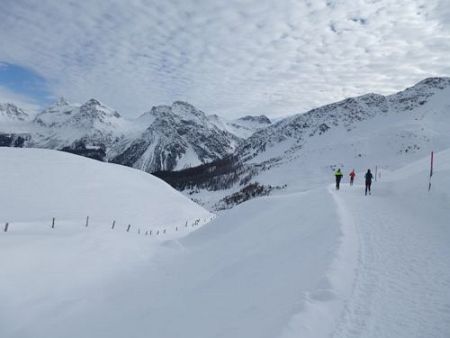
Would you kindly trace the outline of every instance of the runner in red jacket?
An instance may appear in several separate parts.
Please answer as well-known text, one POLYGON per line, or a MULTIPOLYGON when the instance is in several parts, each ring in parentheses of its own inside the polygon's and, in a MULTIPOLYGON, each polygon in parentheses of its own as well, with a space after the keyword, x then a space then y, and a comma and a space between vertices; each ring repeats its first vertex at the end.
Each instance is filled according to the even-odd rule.
POLYGON ((350 172, 349 177, 350 175, 350 184, 352 187, 354 180, 354 179, 356 175, 354 169, 350 172))

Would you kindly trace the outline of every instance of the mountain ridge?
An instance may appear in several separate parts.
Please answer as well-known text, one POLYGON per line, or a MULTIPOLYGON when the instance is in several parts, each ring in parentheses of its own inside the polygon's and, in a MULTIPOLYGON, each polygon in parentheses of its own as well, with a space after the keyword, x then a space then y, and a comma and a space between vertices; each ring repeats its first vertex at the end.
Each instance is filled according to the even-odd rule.
POLYGON ((131 120, 124 118, 116 111, 94 98, 90 99, 83 104, 71 104, 62 97, 52 105, 32 117, 13 105, 9 105, 0 127, 0 145, 6 146, 46 148, 66 151, 99 160, 122 164, 150 172, 181 169, 198 165, 219 159, 232 153, 240 142, 259 127, 258 123, 243 127, 244 134, 238 129, 242 127, 237 124, 231 129, 231 123, 217 116, 213 119, 189 103, 177 100, 170 105, 155 106, 135 119, 131 120))
MULTIPOLYGON (((421 119, 429 112, 419 108, 428 107, 434 97, 450 87, 450 77, 433 77, 427 78, 404 90, 390 95, 383 95, 371 93, 349 98, 282 119, 273 123, 265 116, 245 116, 232 120, 227 120, 213 114, 208 115, 187 102, 176 101, 169 105, 154 106, 134 120, 126 120, 118 112, 95 99, 91 99, 83 104, 70 104, 63 98, 31 119, 22 114, 23 119, 11 118, 14 122, 0 123, 0 145, 5 146, 34 147, 62 150, 104 161, 108 161, 132 167, 149 172, 171 171, 199 166, 231 156, 239 158, 242 162, 261 167, 274 165, 296 155, 312 138, 338 130, 349 133, 360 125, 377 117, 416 111, 421 113, 414 118, 421 119)), ((20 112, 19 108, 13 110, 10 106, 10 111, 20 112)), ((414 131, 415 138, 421 132, 414 131)), ((413 146, 405 146, 404 151, 413 146)))

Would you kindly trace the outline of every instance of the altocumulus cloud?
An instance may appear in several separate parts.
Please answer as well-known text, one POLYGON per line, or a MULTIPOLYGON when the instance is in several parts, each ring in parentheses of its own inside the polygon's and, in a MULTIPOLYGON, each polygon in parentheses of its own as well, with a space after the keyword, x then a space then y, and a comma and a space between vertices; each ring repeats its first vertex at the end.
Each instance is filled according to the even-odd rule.
POLYGON ((350 96, 368 92, 389 93, 413 84, 427 76, 450 74, 450 13, 447 0, 238 0, 106 1, 2 0, 0 4, 0 61, 31 69, 44 78, 53 95, 63 95, 74 101, 81 102, 91 97, 98 98, 128 116, 135 116, 156 104, 163 104, 179 99, 188 101, 209 113, 217 113, 231 117, 249 113, 265 113, 274 117, 304 111, 310 108, 350 96))

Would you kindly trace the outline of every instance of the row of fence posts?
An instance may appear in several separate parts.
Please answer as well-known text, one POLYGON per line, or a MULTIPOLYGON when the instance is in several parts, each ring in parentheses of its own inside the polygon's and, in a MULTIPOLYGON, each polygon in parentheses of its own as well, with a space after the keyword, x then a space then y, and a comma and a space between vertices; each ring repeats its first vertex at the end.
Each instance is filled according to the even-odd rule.
MULTIPOLYGON (((51 228, 53 229, 55 228, 56 218, 54 217, 53 216, 51 224, 51 228)), ((199 224, 201 219, 197 219, 193 222, 192 227, 200 225, 199 224)), ((7 232, 9 227, 9 222, 6 222, 4 228, 4 232, 7 232)), ((147 230, 145 233, 146 237, 148 235, 152 236, 153 230, 147 230)), ((89 216, 86 217, 85 227, 89 227, 89 216)), ((114 230, 115 228, 116 223, 115 219, 112 223, 111 229, 114 230)), ((126 231, 126 232, 130 232, 131 226, 131 224, 128 224, 126 231)), ((162 233, 165 234, 167 233, 166 229, 162 229, 162 233)), ((158 235, 160 234, 160 230, 156 230, 155 234, 158 235)), ((141 230, 139 227, 137 232, 140 236, 141 230)), ((186 221, 185 226, 187 229, 188 225, 188 221, 186 221)), ((176 226, 174 231, 178 231, 178 226, 176 226)))

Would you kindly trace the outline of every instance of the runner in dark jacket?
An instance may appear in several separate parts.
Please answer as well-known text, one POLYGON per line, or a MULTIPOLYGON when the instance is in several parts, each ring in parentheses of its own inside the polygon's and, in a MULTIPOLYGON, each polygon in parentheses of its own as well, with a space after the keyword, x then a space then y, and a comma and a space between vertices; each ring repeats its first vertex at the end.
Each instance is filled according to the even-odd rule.
POLYGON ((369 168, 367 172, 365 175, 365 195, 367 195, 367 193, 371 194, 371 185, 373 177, 372 173, 371 172, 369 168))

